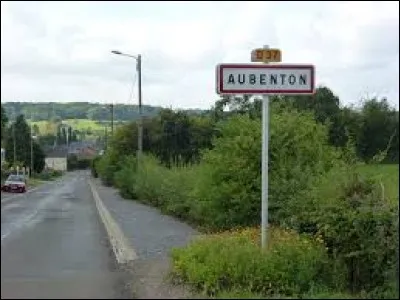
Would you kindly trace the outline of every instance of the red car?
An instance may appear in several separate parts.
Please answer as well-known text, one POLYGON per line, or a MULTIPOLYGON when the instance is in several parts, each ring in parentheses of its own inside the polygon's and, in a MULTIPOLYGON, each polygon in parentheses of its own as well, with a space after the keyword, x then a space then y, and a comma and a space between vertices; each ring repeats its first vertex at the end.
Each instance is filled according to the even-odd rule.
POLYGON ((26 191, 26 184, 25 177, 21 175, 12 175, 14 174, 10 175, 9 176, 2 187, 1 186, 2 191, 9 192, 16 192, 25 193, 26 191))

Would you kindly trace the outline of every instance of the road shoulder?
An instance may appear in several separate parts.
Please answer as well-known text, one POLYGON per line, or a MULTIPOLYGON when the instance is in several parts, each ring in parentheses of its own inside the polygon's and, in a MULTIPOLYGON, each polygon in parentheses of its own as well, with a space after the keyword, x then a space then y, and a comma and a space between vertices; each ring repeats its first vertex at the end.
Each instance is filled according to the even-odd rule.
POLYGON ((150 299, 182 299, 193 298, 194 295, 186 287, 178 285, 172 284, 168 277, 171 267, 170 252, 173 247, 178 247, 186 245, 190 240, 196 236, 198 232, 189 226, 170 217, 161 214, 157 209, 141 204, 136 201, 123 199, 118 193, 116 189, 103 186, 98 179, 90 179, 93 195, 101 201, 99 213, 100 217, 104 219, 104 215, 110 214, 105 219, 111 219, 119 226, 110 226, 110 221, 103 221, 104 227, 120 227, 121 233, 111 238, 110 242, 114 239, 123 238, 119 243, 124 244, 123 240, 128 241, 129 246, 136 255, 132 259, 124 260, 125 266, 129 271, 131 275, 132 289, 132 293, 135 298, 150 299))

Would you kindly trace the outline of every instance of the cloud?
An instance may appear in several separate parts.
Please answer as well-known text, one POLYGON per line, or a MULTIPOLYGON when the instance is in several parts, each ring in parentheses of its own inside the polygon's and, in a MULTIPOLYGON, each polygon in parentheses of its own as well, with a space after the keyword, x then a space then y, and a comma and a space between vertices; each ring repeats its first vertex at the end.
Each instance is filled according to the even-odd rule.
POLYGON ((386 96, 392 104, 398 107, 399 55, 399 2, 275 2, 271 1, 255 2, 210 2, 204 1, 136 2, 113 1, 81 2, 15 2, 1 1, 1 69, 2 101, 94 101, 106 103, 115 103, 137 102, 137 92, 133 93, 133 99, 129 98, 135 74, 136 63, 134 59, 111 54, 110 51, 116 49, 133 54, 141 53, 143 61, 143 103, 184 108, 194 107, 209 108, 217 97, 215 93, 215 65, 224 62, 249 62, 251 50, 265 44, 282 49, 284 63, 312 63, 316 65, 317 83, 328 85, 340 98, 343 104, 357 103, 366 93, 386 96))

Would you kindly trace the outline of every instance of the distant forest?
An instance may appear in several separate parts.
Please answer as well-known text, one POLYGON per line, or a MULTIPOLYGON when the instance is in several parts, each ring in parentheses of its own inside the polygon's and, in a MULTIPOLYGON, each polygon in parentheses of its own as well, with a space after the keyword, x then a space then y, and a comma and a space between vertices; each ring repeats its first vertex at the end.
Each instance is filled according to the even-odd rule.
MULTIPOLYGON (((70 102, 66 103, 46 102, 38 102, 34 103, 28 102, 4 102, 2 104, 11 120, 15 116, 23 114, 26 119, 30 119, 32 113, 34 121, 46 120, 50 120, 55 118, 59 118, 63 120, 68 119, 88 119, 96 121, 105 121, 110 120, 111 114, 110 105, 106 104, 82 102, 70 102)), ((138 119, 139 115, 138 105, 115 104, 114 107, 114 121, 133 121, 138 119)), ((152 117, 157 115, 164 108, 155 106, 143 105, 143 115, 146 117, 152 117)), ((190 110, 184 110, 189 114, 203 114, 205 111, 198 109, 194 109, 190 110)))

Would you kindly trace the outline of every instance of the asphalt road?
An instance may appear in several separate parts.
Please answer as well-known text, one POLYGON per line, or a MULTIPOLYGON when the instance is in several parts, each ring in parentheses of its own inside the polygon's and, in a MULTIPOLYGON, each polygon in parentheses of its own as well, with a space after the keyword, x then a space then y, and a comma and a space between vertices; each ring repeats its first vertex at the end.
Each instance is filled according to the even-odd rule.
POLYGON ((104 229, 98 216, 91 192, 86 180, 88 176, 87 172, 74 172, 66 175, 63 179, 56 182, 46 184, 26 194, 20 195, 6 195, 2 193, 1 204, 1 298, 26 298, 47 299, 64 298, 119 299, 128 297, 125 290, 126 275, 118 269, 104 229))

